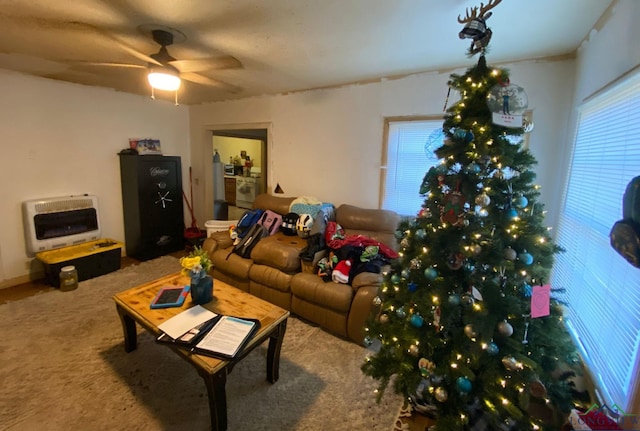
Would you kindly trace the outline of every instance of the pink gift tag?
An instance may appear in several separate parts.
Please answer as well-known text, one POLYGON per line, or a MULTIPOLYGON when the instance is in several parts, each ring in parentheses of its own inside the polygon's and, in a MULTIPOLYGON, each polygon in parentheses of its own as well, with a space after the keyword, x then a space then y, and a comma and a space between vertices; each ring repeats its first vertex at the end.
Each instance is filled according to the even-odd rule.
POLYGON ((543 286, 534 286, 532 290, 531 303, 531 317, 534 318, 548 316, 550 313, 550 297, 551 285, 545 285, 543 286))

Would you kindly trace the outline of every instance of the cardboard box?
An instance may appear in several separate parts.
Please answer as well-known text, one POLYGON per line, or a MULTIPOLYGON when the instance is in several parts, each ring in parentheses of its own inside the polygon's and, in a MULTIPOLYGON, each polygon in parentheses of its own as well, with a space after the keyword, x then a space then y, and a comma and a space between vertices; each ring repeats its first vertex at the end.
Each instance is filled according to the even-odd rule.
POLYGON ((75 267, 78 273, 78 281, 82 281, 112 272, 121 268, 121 250, 124 243, 109 239, 100 239, 72 246, 37 253, 36 257, 44 263, 45 275, 48 283, 55 287, 59 287, 59 274, 62 267, 71 265, 75 267))

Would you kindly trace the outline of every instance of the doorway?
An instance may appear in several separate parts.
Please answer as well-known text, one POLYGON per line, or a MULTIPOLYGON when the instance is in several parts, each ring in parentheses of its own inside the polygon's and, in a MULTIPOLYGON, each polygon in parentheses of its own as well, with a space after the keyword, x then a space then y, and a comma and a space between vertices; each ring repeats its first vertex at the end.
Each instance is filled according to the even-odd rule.
POLYGON ((213 175, 207 177, 211 179, 211 187, 205 187, 211 191, 212 196, 207 196, 206 201, 211 201, 214 207, 206 212, 213 211, 213 220, 220 219, 236 220, 251 206, 253 197, 260 193, 268 192, 268 159, 267 155, 268 141, 268 129, 260 127, 252 128, 241 127, 237 128, 231 127, 211 130, 211 154, 215 154, 217 149, 220 159, 220 164, 214 164, 213 175))

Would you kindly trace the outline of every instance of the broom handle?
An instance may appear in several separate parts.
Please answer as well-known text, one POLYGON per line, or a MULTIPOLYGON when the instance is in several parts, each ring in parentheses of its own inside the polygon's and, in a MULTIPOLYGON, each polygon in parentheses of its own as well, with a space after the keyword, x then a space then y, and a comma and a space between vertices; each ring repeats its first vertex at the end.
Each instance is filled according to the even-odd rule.
POLYGON ((182 192, 185 203, 186 203, 189 210, 192 215, 193 215, 193 210, 188 199, 184 190, 182 192))
MULTIPOLYGON (((190 197, 192 205, 193 205, 193 195, 192 178, 192 168, 190 165, 189 170, 190 190, 190 197)), ((193 217, 193 214, 192 215, 193 217)))

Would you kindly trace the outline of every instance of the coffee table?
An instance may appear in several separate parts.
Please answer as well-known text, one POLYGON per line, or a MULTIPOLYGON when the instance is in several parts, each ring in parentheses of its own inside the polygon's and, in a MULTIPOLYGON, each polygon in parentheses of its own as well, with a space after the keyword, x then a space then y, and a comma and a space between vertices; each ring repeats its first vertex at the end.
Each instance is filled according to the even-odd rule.
MULTIPOLYGON (((239 354, 232 360, 223 360, 192 353, 183 348, 165 344, 194 367, 205 382, 208 394, 212 431, 223 431, 227 429, 226 384, 227 375, 232 371, 233 367, 256 347, 269 340, 266 364, 267 381, 274 383, 279 379, 279 357, 289 315, 288 311, 218 280, 214 280, 214 299, 204 307, 218 314, 257 319, 261 322, 260 328, 239 354)), ((121 321, 124 333, 124 346, 126 353, 135 350, 137 346, 136 322, 157 337, 161 332, 157 326, 175 315, 193 306, 189 296, 182 307, 159 309, 150 309, 149 304, 161 288, 167 286, 182 286, 189 283, 189 278, 178 273, 152 281, 116 294, 113 298, 121 321)))

